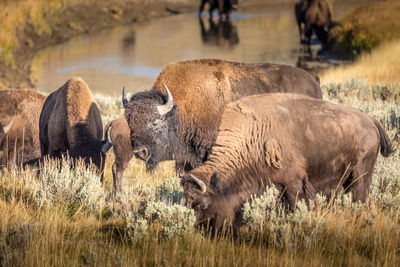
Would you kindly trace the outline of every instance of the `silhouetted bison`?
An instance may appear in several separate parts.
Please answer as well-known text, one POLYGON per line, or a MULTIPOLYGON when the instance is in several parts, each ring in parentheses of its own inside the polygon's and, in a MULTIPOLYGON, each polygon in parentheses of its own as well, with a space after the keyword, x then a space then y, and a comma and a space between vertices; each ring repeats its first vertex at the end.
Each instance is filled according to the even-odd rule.
POLYGON ((367 201, 375 161, 380 148, 382 156, 388 157, 393 151, 389 137, 374 118, 355 109, 338 105, 328 102, 294 94, 276 94, 245 97, 228 105, 223 114, 217 139, 210 155, 205 163, 185 175, 182 181, 187 205, 195 210, 200 222, 210 220, 215 229, 220 229, 224 222, 237 226, 240 221, 240 212, 242 204, 265 191, 265 187, 272 183, 282 192, 291 209, 295 208, 296 199, 312 199, 317 192, 329 196, 342 187, 353 194, 353 201, 367 201))
POLYGON ((0 166, 8 166, 8 168, 13 168, 16 164, 20 165, 24 162, 40 157, 39 130, 38 122, 45 96, 42 95, 32 90, 0 90, 0 124, 7 125, 12 121, 12 125, 9 127, 6 138, 3 142, 2 151, 3 156, 0 157, 0 166))
POLYGON ((219 14, 221 19, 224 16, 229 17, 230 12, 237 9, 238 1, 239 0, 201 0, 201 4, 199 9, 199 13, 200 15, 203 11, 205 4, 208 3, 209 5, 209 14, 211 19, 212 15, 212 14, 215 9, 218 9, 219 14))
POLYGON ((314 30, 318 38, 323 44, 327 43, 330 28, 338 24, 332 21, 333 14, 333 9, 331 3, 327 0, 301 0, 295 4, 295 13, 298 25, 300 38, 301 42, 310 45, 311 38, 313 30, 314 30))
POLYGON ((273 92, 295 92, 301 94, 306 94, 318 98, 322 98, 318 76, 297 68, 285 65, 273 64, 249 64, 210 59, 201 59, 172 63, 166 66, 159 75, 150 91, 139 92, 133 95, 129 103, 124 96, 125 116, 130 129, 130 139, 133 150, 135 156, 145 161, 148 170, 152 170, 162 161, 175 159, 178 173, 190 170, 200 164, 206 159, 212 145, 214 144, 223 109, 226 104, 236 100, 243 96, 273 92), (163 84, 169 85, 171 92, 163 90, 163 84))
POLYGON ((106 153, 111 147, 113 143, 102 140, 103 130, 100 112, 92 94, 86 83, 80 77, 75 77, 70 79, 61 87, 46 98, 40 117, 40 145, 42 157, 47 156, 59 158, 68 151, 72 159, 82 157, 86 163, 93 162, 99 170, 102 176, 106 153))

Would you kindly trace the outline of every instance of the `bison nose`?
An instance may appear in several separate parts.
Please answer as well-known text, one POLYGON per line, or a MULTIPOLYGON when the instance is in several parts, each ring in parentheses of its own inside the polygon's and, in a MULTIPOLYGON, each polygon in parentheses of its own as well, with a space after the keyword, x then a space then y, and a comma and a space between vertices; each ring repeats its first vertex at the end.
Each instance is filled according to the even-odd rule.
POLYGON ((140 159, 145 161, 147 160, 149 156, 148 149, 145 147, 143 146, 133 150, 133 152, 135 156, 136 157, 140 159))

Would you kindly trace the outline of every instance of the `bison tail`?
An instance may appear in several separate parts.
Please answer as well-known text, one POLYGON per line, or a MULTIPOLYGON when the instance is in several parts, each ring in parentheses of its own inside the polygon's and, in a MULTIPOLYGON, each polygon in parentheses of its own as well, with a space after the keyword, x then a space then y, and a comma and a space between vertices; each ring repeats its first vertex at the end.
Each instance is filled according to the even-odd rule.
POLYGON ((109 138, 108 133, 109 129, 111 126, 113 121, 111 121, 107 123, 104 129, 104 140, 109 141, 109 138))
POLYGON ((374 118, 374 122, 379 132, 380 138, 380 151, 382 155, 382 156, 386 157, 390 156, 394 151, 395 153, 395 149, 393 149, 392 144, 389 137, 385 131, 378 122, 374 118))

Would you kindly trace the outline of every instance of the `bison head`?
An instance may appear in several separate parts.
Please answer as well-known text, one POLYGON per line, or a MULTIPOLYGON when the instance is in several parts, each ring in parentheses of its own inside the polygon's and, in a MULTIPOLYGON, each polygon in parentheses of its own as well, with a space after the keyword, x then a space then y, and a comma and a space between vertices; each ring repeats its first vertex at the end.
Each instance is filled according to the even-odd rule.
POLYGON ((187 207, 194 209, 197 218, 200 225, 204 226, 208 225, 212 227, 212 229, 218 231, 224 228, 222 226, 232 223, 236 215, 236 207, 233 203, 229 195, 224 193, 223 191, 218 173, 214 173, 211 177, 209 185, 206 184, 203 180, 198 178, 191 173, 187 173, 183 178, 181 182, 184 189, 185 202, 187 207))
POLYGON ((112 142, 105 140, 104 141, 98 140, 93 140, 86 143, 87 144, 72 147, 70 151, 69 150, 70 155, 73 160, 80 158, 84 159, 85 163, 88 164, 92 163, 96 166, 98 170, 101 175, 101 182, 103 179, 103 172, 106 155, 107 151, 112 147, 112 142))
POLYGON ((153 170, 159 162, 166 160, 172 160, 174 155, 173 149, 177 141, 178 107, 174 104, 173 97, 168 88, 164 85, 166 92, 166 97, 159 91, 140 92, 133 95, 128 103, 123 95, 123 101, 125 109, 125 114, 130 130, 130 135, 131 143, 134 155, 145 162, 148 171, 153 170))

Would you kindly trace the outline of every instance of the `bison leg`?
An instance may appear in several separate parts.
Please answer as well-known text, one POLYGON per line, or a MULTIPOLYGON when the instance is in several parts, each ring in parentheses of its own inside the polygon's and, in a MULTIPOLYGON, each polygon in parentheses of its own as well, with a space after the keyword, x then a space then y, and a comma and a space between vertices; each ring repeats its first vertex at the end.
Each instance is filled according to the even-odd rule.
POLYGON ((352 192, 353 200, 355 202, 360 201, 364 203, 368 200, 369 194, 369 190, 372 179, 374 165, 376 156, 371 160, 367 160, 359 162, 351 173, 347 181, 343 185, 346 192, 352 192))
POLYGON ((199 10, 199 17, 202 13, 204 8, 204 6, 207 1, 208 0, 202 0, 201 3, 199 10))
POLYGON ((289 207, 291 210, 295 210, 296 206, 296 201, 301 199, 305 199, 307 201, 314 198, 315 196, 315 191, 313 187, 309 182, 307 177, 301 177, 303 178, 293 180, 289 183, 284 186, 286 186, 285 193, 286 196, 288 201, 289 207))

